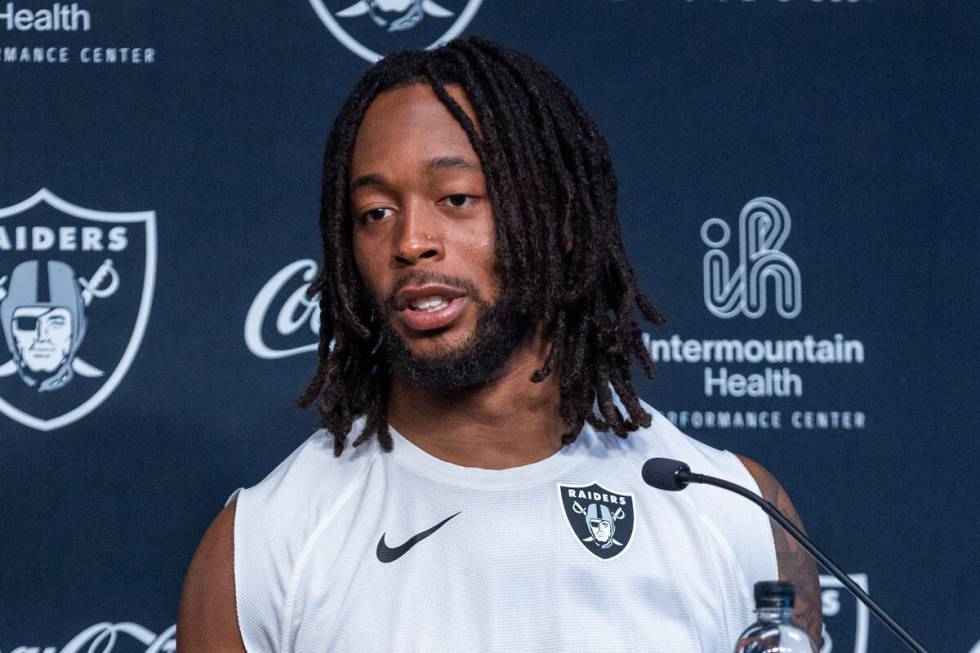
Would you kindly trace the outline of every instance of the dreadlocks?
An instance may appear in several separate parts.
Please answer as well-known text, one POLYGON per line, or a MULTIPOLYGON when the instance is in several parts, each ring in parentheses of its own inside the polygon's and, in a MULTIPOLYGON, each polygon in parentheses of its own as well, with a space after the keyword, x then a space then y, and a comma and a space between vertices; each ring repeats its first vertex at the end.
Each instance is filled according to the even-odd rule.
POLYGON ((320 219, 325 265, 309 290, 310 296, 320 293, 321 322, 317 373, 298 403, 302 408, 317 403, 321 425, 333 434, 335 455, 341 455, 354 420, 364 415, 364 427, 353 443, 356 447, 375 435, 386 452, 393 447, 388 425, 389 368, 379 341, 379 322, 354 260, 348 187, 354 141, 366 109, 380 92, 414 84, 427 84, 463 128, 482 165, 495 221, 496 267, 503 288, 511 289, 518 310, 551 337, 549 355, 530 380, 540 382, 553 373, 560 374, 560 416, 568 428, 561 443, 573 443, 585 422, 623 437, 652 419, 641 406, 630 378, 631 359, 636 358, 649 378, 654 368, 633 315, 635 306, 650 323, 659 324, 664 319, 636 286, 633 271, 622 246, 617 211, 617 184, 604 137, 563 82, 528 57, 472 36, 430 51, 409 51, 388 56, 367 71, 343 106, 326 143, 320 219), (476 126, 446 90, 446 85, 458 85, 475 108, 476 126), (615 404, 611 386, 626 410, 624 416, 615 404))

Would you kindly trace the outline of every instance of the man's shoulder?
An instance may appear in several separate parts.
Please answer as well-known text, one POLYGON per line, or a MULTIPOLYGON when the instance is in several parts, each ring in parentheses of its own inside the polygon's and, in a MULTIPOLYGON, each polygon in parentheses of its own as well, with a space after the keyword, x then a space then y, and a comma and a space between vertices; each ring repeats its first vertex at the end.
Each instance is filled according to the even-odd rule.
MULTIPOLYGON (((358 447, 347 446, 340 457, 334 455, 333 436, 324 428, 312 434, 258 483, 237 492, 240 515, 246 515, 248 519, 267 521, 298 520, 315 520, 317 511, 330 506, 345 489, 362 477, 377 452, 377 445, 372 440, 358 447)), ((356 421, 351 432, 359 433, 359 425, 356 421)))
MULTIPOLYGON (((333 437, 327 430, 318 430, 311 435, 259 482, 235 493, 232 530, 235 595, 242 636, 249 650, 274 650, 278 628, 268 629, 265 625, 279 623, 288 604, 294 576, 302 561, 309 544, 359 487, 375 458, 376 446, 372 441, 356 448, 348 446, 340 457, 334 455, 333 437)), ((355 421, 352 431, 357 434, 361 425, 355 421)))
POLYGON ((693 468, 699 468, 706 472, 708 467, 717 472, 719 467, 729 469, 733 465, 741 465, 735 455, 726 450, 716 448, 699 440, 695 437, 682 431, 664 415, 645 401, 640 400, 640 405, 652 417, 649 426, 639 428, 629 434, 627 438, 621 438, 610 432, 595 432, 595 445, 602 450, 616 451, 628 457, 645 460, 652 457, 672 458, 686 462, 693 468))

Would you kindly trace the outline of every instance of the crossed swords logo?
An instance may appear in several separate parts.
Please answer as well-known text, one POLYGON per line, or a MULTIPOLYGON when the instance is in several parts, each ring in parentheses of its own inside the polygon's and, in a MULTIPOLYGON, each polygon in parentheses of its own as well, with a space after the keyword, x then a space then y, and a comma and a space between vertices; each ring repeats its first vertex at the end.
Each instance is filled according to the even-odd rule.
MULTIPOLYGON (((113 295, 119 287, 120 279, 118 272, 114 267, 111 259, 106 259, 100 266, 90 280, 80 277, 76 280, 82 289, 81 295, 86 309, 95 298, 102 299, 113 295)), ((103 371, 76 356, 72 361, 72 370, 81 376, 89 378, 100 377, 104 375, 103 371)), ((11 376, 17 372, 17 362, 12 359, 0 365, 0 377, 11 376)), ((0 280, 0 302, 7 296, 6 284, 9 276, 2 276, 0 280)))
POLYGON ((413 28, 422 20, 424 15, 439 17, 448 17, 454 14, 432 0, 360 0, 335 14, 339 17, 344 18, 354 17, 368 14, 372 20, 378 27, 387 28, 388 32, 404 31, 413 28), (390 21, 381 16, 379 12, 406 12, 397 19, 390 21))
MULTIPOLYGON (((577 514, 582 515, 590 532, 592 535, 582 540, 584 542, 592 542, 596 541, 603 545, 605 542, 596 539, 596 529, 590 522, 587 509, 582 507, 577 500, 572 505, 573 511, 577 514)), ((618 521, 624 518, 627 515, 621 506, 611 515, 613 522, 618 521)), ((612 537, 611 542, 618 546, 623 546, 623 543, 612 537)), ((594 521, 605 521, 600 519, 594 521)))

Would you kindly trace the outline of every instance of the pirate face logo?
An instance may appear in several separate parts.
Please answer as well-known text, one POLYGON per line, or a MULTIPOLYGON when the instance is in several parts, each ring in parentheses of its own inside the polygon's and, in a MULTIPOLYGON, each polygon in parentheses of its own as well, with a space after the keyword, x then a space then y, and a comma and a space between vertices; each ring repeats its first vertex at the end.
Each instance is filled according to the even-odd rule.
POLYGON ((442 17, 452 16, 452 13, 434 2, 424 2, 420 0, 361 0, 336 14, 341 17, 355 17, 366 13, 377 26, 389 32, 403 31, 415 27, 423 18, 427 12, 442 17))
POLYGON ((0 412, 32 428, 48 430, 69 424, 91 411, 112 392, 128 368, 141 339, 149 309, 155 269, 155 216, 150 212, 120 214, 88 210, 72 205, 43 189, 25 202, 0 210, 0 366, 0 412), (133 322, 121 322, 128 313, 133 322))
POLYGON ((310 0, 312 7, 335 38, 352 52, 371 62, 377 61, 387 53, 407 49, 431 48, 454 38, 464 31, 483 0, 374 0, 310 0))
POLYGON ((624 551, 631 539, 634 527, 634 507, 632 494, 609 491, 594 482, 591 486, 572 486, 558 485, 559 494, 566 518, 575 536, 589 552, 604 560, 615 557, 624 551))
POLYGON ((61 388, 72 379, 71 363, 84 335, 85 317, 74 271, 64 262, 31 260, 17 265, 10 276, 9 289, 0 282, 0 321, 7 347, 13 356, 0 373, 9 373, 16 369, 24 383, 42 392, 61 388))
POLYGON ((119 277, 108 258, 93 276, 91 284, 85 279, 77 279, 73 269, 65 262, 32 260, 19 264, 10 276, 9 289, 4 287, 7 277, 0 278, 0 323, 8 349, 13 355, 12 360, 0 367, 0 377, 10 375, 15 369, 26 385, 36 388, 40 392, 60 389, 71 381, 75 372, 88 376, 102 376, 103 372, 86 363, 76 356, 86 329, 85 306, 95 297, 111 296, 118 286, 119 277), (100 286, 108 276, 108 286, 100 286))
MULTIPOLYGON (((624 517, 625 513, 621 506, 613 514, 605 504, 590 503, 585 511, 584 517, 592 536, 585 541, 594 541, 600 548, 605 549, 612 547, 613 545, 622 546, 620 542, 613 537, 616 529, 615 521, 624 517)), ((572 507, 581 510, 581 506, 576 502, 572 507)))
POLYGON ((27 306, 14 309, 11 329, 15 343, 15 362, 22 363, 21 372, 23 376, 25 366, 31 372, 49 373, 54 371, 62 364, 68 361, 69 355, 74 347, 75 334, 71 311, 58 307, 27 306))

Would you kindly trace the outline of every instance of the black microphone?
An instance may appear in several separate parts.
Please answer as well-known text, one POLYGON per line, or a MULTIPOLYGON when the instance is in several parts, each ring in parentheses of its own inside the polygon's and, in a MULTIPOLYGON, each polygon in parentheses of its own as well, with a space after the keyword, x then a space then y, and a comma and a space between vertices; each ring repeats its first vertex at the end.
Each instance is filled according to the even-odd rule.
POLYGON ((659 489, 669 491, 679 491, 688 486, 691 468, 685 463, 667 458, 653 458, 646 461, 642 469, 642 477, 647 484, 659 489))
POLYGON ((679 491, 687 487, 689 483, 699 483, 716 486, 733 492, 753 502, 761 508, 802 546, 826 569, 830 572, 859 600, 863 603, 907 646, 918 653, 928 652, 919 644, 896 622, 857 584, 810 541, 808 537, 789 520, 772 504, 744 487, 719 478, 691 472, 690 467, 684 462, 663 458, 653 458, 646 461, 642 469, 642 477, 645 482, 655 488, 668 491, 679 491))

